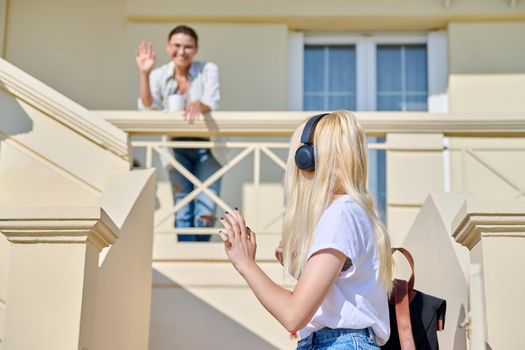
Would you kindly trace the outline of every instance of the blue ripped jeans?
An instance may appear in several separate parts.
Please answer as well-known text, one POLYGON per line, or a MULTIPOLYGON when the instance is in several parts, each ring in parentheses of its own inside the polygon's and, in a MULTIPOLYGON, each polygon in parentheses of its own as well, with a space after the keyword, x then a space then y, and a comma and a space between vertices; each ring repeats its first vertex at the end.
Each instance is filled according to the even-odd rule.
POLYGON ((340 328, 336 329, 324 328, 311 334, 298 342, 297 350, 380 350, 380 348, 377 344, 373 332, 370 328, 364 329, 348 329, 340 328))
MULTIPOLYGON (((205 194, 202 191, 196 198, 177 212, 175 222, 175 227, 179 228, 192 227, 214 227, 216 218, 215 216, 216 206, 215 202, 205 194)), ((220 165, 212 155, 210 149, 174 149, 174 155, 176 160, 180 163, 196 177, 203 182, 210 176, 220 169, 220 165)), ((194 190, 193 184, 175 169, 170 172, 170 179, 173 189, 173 193, 175 204, 194 190)), ((178 235, 178 241, 209 241, 211 236, 209 235, 178 235)), ((214 194, 219 195, 220 187, 220 179, 219 179, 208 187, 214 194)), ((203 139, 186 139, 187 140, 202 141, 203 139)))

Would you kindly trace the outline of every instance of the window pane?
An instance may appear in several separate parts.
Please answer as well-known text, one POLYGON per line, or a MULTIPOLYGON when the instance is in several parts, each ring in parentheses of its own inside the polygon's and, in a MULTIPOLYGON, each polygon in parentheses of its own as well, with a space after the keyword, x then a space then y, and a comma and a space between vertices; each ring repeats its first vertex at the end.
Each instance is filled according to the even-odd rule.
POLYGON ((402 82, 401 75, 401 53, 400 46, 381 45, 377 47, 377 88, 379 92, 387 92, 400 91, 402 87, 401 82, 402 82))
POLYGON ((328 101, 328 110, 335 110, 342 109, 351 110, 355 110, 355 100, 354 96, 350 96, 346 95, 344 96, 329 96, 328 101))
POLYGON ((428 95, 427 80, 427 60, 426 45, 377 45, 377 109, 385 111, 416 111, 427 110, 427 104, 426 100, 428 95))
POLYGON ((427 97, 428 96, 425 95, 421 96, 407 96, 406 106, 405 110, 410 111, 425 111, 428 109, 427 106, 427 97))
POLYGON ((403 106, 402 101, 402 97, 399 93, 399 95, 391 95, 383 96, 379 95, 377 99, 377 110, 380 111, 401 111, 403 106))
POLYGON ((423 45, 413 45, 411 46, 406 46, 406 59, 405 63, 406 79, 406 90, 409 92, 427 92, 427 60, 426 47, 423 45))
POLYGON ((305 95, 304 98, 304 106, 303 106, 305 111, 322 111, 327 109, 325 105, 325 97, 323 96, 319 96, 305 95))
POLYGON ((355 98, 356 92, 356 69, 355 46, 351 45, 328 45, 318 46, 305 46, 304 85, 303 97, 304 95, 303 110, 322 110, 343 108, 352 110, 356 108, 355 98))
POLYGON ((328 88, 330 92, 354 92, 355 90, 355 48, 352 46, 331 46, 328 51, 329 73, 329 84, 328 88))
POLYGON ((324 81, 325 59, 325 48, 322 46, 306 46, 304 53, 304 92, 321 92, 325 91, 324 81))

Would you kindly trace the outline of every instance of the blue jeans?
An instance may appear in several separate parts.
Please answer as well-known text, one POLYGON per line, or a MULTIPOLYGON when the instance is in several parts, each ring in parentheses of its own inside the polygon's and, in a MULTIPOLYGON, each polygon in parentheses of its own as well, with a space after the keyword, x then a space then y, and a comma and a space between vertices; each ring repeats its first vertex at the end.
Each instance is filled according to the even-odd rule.
POLYGON ((377 344, 373 332, 370 328, 366 329, 348 329, 340 328, 336 329, 324 328, 311 334, 298 342, 297 350, 380 350, 380 348, 377 344))
MULTIPOLYGON (((216 204, 205 194, 202 191, 195 199, 181 209, 176 213, 175 226, 179 228, 192 227, 215 227, 215 218, 216 204)), ((174 155, 176 160, 180 163, 202 182, 220 169, 220 165, 213 156, 209 149, 174 149, 174 155)), ((170 171, 170 179, 173 189, 173 193, 175 204, 194 190, 193 184, 181 174, 177 170, 170 171)), ((209 241, 211 236, 209 235, 178 235, 178 241, 209 241)), ((219 195, 220 187, 220 179, 208 187, 214 194, 219 195)))

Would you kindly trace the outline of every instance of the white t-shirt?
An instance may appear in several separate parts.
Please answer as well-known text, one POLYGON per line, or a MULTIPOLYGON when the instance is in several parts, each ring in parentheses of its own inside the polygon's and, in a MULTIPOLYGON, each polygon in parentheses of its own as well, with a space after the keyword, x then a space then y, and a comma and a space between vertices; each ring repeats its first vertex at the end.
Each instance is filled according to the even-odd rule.
POLYGON ((390 334, 389 313, 387 296, 379 279, 379 259, 376 252, 375 237, 370 220, 366 212, 347 195, 343 195, 335 200, 323 213, 316 228, 313 241, 308 257, 321 250, 331 248, 338 250, 351 259, 352 265, 345 271, 341 272, 335 282, 330 288, 323 302, 307 326, 300 331, 301 338, 305 338, 315 331, 325 327, 332 328, 340 328, 363 329, 371 327, 375 334, 378 344, 382 345, 387 341, 390 334))

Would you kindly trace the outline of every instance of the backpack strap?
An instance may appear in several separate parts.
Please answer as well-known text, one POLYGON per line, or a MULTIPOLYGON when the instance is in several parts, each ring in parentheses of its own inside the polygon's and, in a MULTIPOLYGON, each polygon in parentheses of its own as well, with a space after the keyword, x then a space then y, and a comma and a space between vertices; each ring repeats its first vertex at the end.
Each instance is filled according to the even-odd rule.
POLYGON ((392 295, 395 307, 398 332, 400 344, 402 350, 416 350, 415 343, 413 337, 409 307, 408 284, 406 281, 397 279, 394 282, 394 289, 392 295))
POLYGON ((414 260, 411 254, 407 249, 400 247, 395 247, 397 248, 392 248, 392 254, 393 254, 397 251, 403 254, 404 258, 405 257, 409 264, 411 269, 411 275, 408 282, 408 289, 411 300, 413 297, 413 292, 415 281, 415 267, 414 260))
POLYGON ((415 294, 413 290, 415 281, 414 262, 412 255, 405 249, 400 247, 398 248, 393 248, 392 253, 398 251, 403 254, 409 263, 412 272, 408 282, 403 280, 397 279, 394 280, 394 286, 392 294, 390 298, 390 303, 395 305, 396 319, 400 344, 402 350, 416 350, 411 323, 409 303, 415 294))

